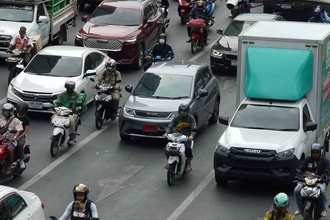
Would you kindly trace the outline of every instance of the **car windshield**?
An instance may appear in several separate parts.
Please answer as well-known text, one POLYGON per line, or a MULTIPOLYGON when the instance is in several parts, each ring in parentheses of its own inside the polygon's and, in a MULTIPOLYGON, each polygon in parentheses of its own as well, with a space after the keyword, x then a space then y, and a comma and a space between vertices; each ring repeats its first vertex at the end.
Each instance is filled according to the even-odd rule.
POLYGON ((141 21, 141 13, 140 9, 116 8, 118 7, 98 7, 94 12, 91 17, 89 21, 96 24, 116 25, 129 26, 136 26, 140 25, 141 21))
POLYGON ((280 130, 281 131, 299 131, 299 108, 276 106, 269 106, 257 105, 245 104, 241 105, 234 118, 231 124, 232 127, 236 127, 252 129, 280 130))
POLYGON ((192 85, 193 77, 190 76, 180 75, 156 74, 152 73, 145 73, 137 85, 133 93, 134 96, 138 96, 151 98, 166 99, 179 99, 190 98, 191 94, 192 85))
POLYGON ((233 21, 226 29, 224 33, 224 35, 229 36, 237 36, 242 32, 244 31, 255 23, 257 22, 255 21, 233 21))
MULTIPOLYGON (((0 21, 4 21, 23 22, 31 22, 33 21, 34 13, 34 6, 30 5, 9 4, 0 3, 0 21)), ((0 30, 2 29, 0 26, 0 30)), ((5 31, 7 30, 3 30, 3 32, 5 31)))
POLYGON ((50 76, 61 77, 73 77, 81 75, 82 69, 82 59, 78 57, 59 56, 51 55, 36 55, 33 60, 29 63, 25 70, 26 73, 31 74, 50 76))

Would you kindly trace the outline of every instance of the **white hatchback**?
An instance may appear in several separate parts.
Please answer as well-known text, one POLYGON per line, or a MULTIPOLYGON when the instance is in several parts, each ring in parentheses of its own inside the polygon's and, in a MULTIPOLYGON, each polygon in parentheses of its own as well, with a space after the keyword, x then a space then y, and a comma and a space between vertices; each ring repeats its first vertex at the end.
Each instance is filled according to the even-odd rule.
POLYGON ((19 74, 19 75, 12 80, 7 91, 7 102, 11 103, 15 105, 21 101, 26 101, 29 105, 29 111, 40 112, 53 112, 52 108, 51 101, 55 100, 59 94, 65 90, 64 85, 66 80, 70 79, 76 83, 76 91, 85 93, 86 97, 87 103, 93 101, 94 91, 92 88, 93 83, 90 81, 89 77, 101 74, 105 71, 105 64, 109 57, 103 53, 95 49, 89 48, 70 46, 49 46, 40 51, 19 74))
POLYGON ((3 220, 45 220, 44 211, 44 205, 36 194, 30 192, 18 190, 14 188, 0 185, 0 219, 3 220))

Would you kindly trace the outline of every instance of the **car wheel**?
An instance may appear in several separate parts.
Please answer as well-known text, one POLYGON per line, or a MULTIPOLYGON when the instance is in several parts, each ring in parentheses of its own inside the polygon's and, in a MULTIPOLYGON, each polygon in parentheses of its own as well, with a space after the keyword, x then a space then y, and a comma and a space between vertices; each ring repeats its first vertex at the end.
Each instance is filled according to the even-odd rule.
POLYGON ((214 105, 213 113, 210 119, 208 120, 209 124, 214 124, 218 121, 219 115, 219 105, 220 103, 218 98, 217 98, 214 105))
POLYGON ((140 45, 137 53, 137 60, 135 64, 134 65, 134 66, 136 70, 140 70, 142 68, 144 59, 144 49, 143 45, 140 45))
POLYGON ((127 142, 131 140, 132 139, 128 136, 123 134, 120 134, 120 136, 121 140, 127 142))
POLYGON ((215 179, 216 183, 220 186, 224 186, 227 185, 228 181, 227 179, 224 179, 216 175, 215 174, 215 179))

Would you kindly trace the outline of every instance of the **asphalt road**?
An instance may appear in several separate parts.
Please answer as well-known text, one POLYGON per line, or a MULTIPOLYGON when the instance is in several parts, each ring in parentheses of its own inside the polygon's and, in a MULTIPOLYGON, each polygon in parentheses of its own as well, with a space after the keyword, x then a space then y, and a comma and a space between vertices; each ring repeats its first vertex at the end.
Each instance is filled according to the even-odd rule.
MULTIPOLYGON (((266 211, 270 208, 274 195, 281 191, 285 191, 293 198, 292 189, 275 186, 260 182, 254 183, 231 182, 227 187, 218 187, 214 181, 213 166, 213 154, 216 142, 226 127, 217 123, 211 126, 206 125, 199 131, 194 150, 193 170, 182 179, 179 179, 173 187, 168 186, 166 180, 166 171, 164 167, 166 160, 163 149, 165 143, 161 141, 154 142, 139 140, 129 143, 125 143, 120 140, 117 121, 111 122, 106 122, 102 130, 96 131, 94 126, 93 105, 82 118, 82 125, 79 131, 78 143, 72 148, 63 147, 55 158, 51 157, 49 152, 51 129, 49 120, 51 115, 31 114, 31 130, 28 137, 32 152, 30 161, 26 170, 21 177, 2 182, 2 184, 37 193, 45 204, 45 210, 46 216, 51 215, 60 216, 72 198, 72 188, 77 183, 85 183, 90 189, 90 199, 96 202, 101 219, 113 220, 190 219, 219 219, 223 220, 246 219, 261 219, 266 211)), ((203 62, 209 62, 209 50, 213 43, 219 36, 214 32, 218 28, 225 28, 231 20, 224 1, 216 1, 216 23, 209 32, 210 45, 194 56, 190 51, 190 45, 185 43, 187 39, 186 27, 180 24, 180 20, 177 12, 177 3, 171 0, 169 15, 171 20, 167 35, 168 41, 172 46, 176 55, 176 60, 189 60, 203 62)), ((235 109, 236 79, 235 75, 217 76, 221 90, 221 114, 232 115, 235 109)), ((142 75, 143 71, 133 71, 127 68, 120 68, 123 79, 123 87, 127 84, 135 85, 137 81, 142 75)), ((0 100, 6 97, 7 83, 7 70, 3 61, 0 68, 1 79, 0 84, 0 100)), ((80 20, 76 28, 70 29, 67 45, 73 45, 74 36, 83 24, 80 20)), ((289 210, 294 212, 296 205, 292 200, 289 210)), ((128 98, 127 93, 123 92, 121 103, 128 98)), ((91 14, 91 9, 87 9, 79 14, 91 14)), ((252 11, 260 11, 259 8, 252 11)))

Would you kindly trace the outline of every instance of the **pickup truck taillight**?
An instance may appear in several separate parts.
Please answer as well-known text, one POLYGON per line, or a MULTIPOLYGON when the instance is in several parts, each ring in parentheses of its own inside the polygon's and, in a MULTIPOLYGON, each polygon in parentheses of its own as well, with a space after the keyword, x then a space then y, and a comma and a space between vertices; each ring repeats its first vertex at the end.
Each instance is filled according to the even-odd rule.
POLYGON ((42 201, 41 204, 42 209, 44 209, 44 203, 42 201))

